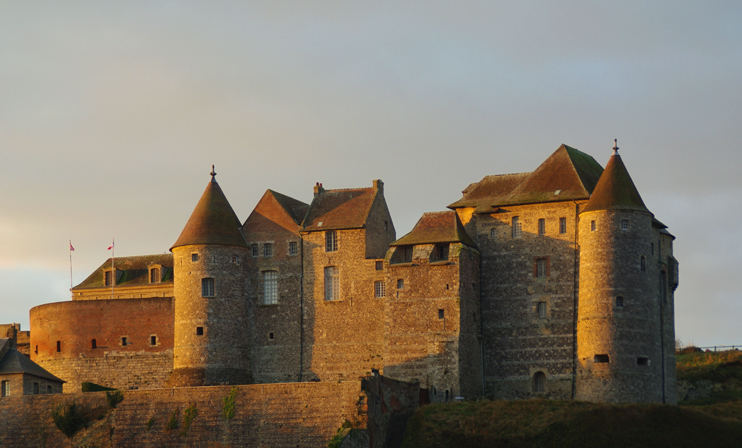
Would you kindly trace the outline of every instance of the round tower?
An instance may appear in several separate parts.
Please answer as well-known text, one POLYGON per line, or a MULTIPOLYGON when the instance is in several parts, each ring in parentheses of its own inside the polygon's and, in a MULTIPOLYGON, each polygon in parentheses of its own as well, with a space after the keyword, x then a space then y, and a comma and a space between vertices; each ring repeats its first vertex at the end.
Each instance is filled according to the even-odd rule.
POLYGON ((240 231, 240 222, 215 179, 215 173, 212 166, 211 179, 190 218, 178 239, 171 249, 174 261, 174 285, 175 307, 174 330, 174 361, 173 370, 168 386, 176 387, 227 384, 246 384, 251 382, 249 359, 248 319, 245 287, 246 283, 245 266, 247 259, 247 245, 240 231))
POLYGON ((580 248, 579 293, 577 328, 577 357, 576 400, 615 402, 663 402, 664 378, 663 367, 661 307, 658 282, 659 268, 657 263, 652 263, 654 249, 653 236, 653 215, 645 206, 618 153, 618 147, 614 145, 614 152, 601 176, 589 201, 579 215, 579 242, 580 248))

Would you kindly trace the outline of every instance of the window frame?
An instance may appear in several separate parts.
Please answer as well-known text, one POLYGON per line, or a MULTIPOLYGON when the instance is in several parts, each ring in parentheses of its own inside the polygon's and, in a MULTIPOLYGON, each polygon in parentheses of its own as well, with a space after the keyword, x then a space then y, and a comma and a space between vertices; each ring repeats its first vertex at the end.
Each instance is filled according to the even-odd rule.
POLYGON ((324 300, 328 302, 336 301, 340 301, 340 274, 338 266, 326 266, 324 269, 324 300))
POLYGON ((546 374, 542 371, 536 371, 533 376, 533 393, 542 393, 546 392, 546 374))
POLYGON ((325 252, 336 252, 338 249, 338 238, 337 231, 333 230, 326 230, 325 233, 325 252))
POLYGON ((620 230, 623 231, 629 231, 630 229, 630 220, 628 219, 621 219, 620 222, 620 230))
POLYGON ((0 383, 0 397, 8 397, 11 395, 10 392, 10 380, 2 380, 0 383))
POLYGON ((212 298, 216 296, 215 291, 215 279, 212 277, 203 277, 201 283, 201 296, 205 298, 212 298))
POLYGON ((512 238, 521 238, 522 236, 522 224, 520 223, 519 216, 515 216, 511 218, 512 234, 512 238))
POLYGON ((539 218, 538 221, 538 235, 540 236, 544 236, 546 232, 546 228, 545 224, 546 222, 545 218, 539 218))
POLYGON ((262 292, 263 292, 262 305, 278 305, 278 271, 274 270, 266 270, 261 273, 263 285, 262 292))
POLYGON ((299 253, 299 246, 297 241, 289 241, 288 244, 288 255, 291 256, 297 256, 299 253))
POLYGON ((254 258, 258 258, 260 255, 259 244, 255 243, 251 244, 251 256, 254 258))
POLYGON ((547 305, 546 301, 539 301, 537 304, 537 317, 540 319, 545 319, 547 316, 547 305))
POLYGON ((374 297, 377 298, 384 298, 385 296, 385 282, 382 280, 376 280, 378 281, 374 281, 374 297))
POLYGON ((567 232, 567 221, 566 217, 560 217, 559 222, 559 233, 562 234, 566 234, 567 232))
POLYGON ((150 284, 152 284, 161 283, 162 279, 161 269, 159 266, 155 267, 150 268, 149 273, 149 279, 150 284))
POLYGON ((263 256, 266 258, 272 258, 274 253, 273 248, 273 243, 268 242, 263 244, 263 256))

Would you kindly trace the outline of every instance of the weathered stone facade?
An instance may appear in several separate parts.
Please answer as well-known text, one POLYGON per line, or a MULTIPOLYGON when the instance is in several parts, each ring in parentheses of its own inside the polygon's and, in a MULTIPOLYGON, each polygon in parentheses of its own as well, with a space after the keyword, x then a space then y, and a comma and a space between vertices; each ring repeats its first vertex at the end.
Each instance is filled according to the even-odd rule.
MULTIPOLYGON (((673 293, 678 283, 678 265, 672 254, 673 235, 646 209, 617 153, 604 169, 591 157, 564 144, 533 172, 487 177, 468 186, 449 212, 425 213, 412 231, 398 240, 384 197, 384 184, 377 179, 370 188, 327 190, 317 183, 310 205, 269 190, 242 225, 213 177, 172 251, 172 258, 130 257, 128 268, 116 261, 115 298, 171 292, 174 299, 88 300, 104 296, 105 264, 72 292, 76 301, 67 303, 84 320, 84 302, 103 308, 114 302, 143 304, 133 318, 142 321, 162 303, 172 303, 169 332, 157 348, 145 347, 142 354, 167 362, 171 348, 173 373, 166 384, 173 386, 311 381, 332 382, 362 378, 377 370, 394 379, 419 382, 433 402, 487 395, 510 399, 535 397, 630 402, 675 402, 673 293), (152 282, 154 268, 162 269, 158 285, 152 282)), ((54 304, 32 309, 31 357, 46 363, 51 373, 68 375, 77 383, 84 375, 69 372, 106 369, 81 357, 103 359, 103 352, 86 348, 95 330, 83 325, 79 337, 72 337, 73 324, 60 327, 55 317, 33 320, 54 304), (55 340, 72 340, 72 350, 55 351, 55 340)), ((99 382, 137 387, 163 384, 160 369, 145 381, 125 382, 100 373, 99 382)), ((153 331, 146 326, 128 335, 116 326, 109 338, 145 339, 153 331)), ((134 348, 122 348, 106 356, 133 356, 134 348)))

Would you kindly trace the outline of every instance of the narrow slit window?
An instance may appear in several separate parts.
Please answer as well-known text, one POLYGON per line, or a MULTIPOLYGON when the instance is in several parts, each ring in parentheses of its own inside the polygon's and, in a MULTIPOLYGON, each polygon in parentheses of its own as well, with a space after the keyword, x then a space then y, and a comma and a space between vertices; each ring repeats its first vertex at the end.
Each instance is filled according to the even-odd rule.
POLYGON ((443 309, 439 309, 438 312, 438 318, 440 319, 444 319, 445 317, 445 310, 443 309))
POLYGON ((5 380, 1 382, 0 387, 0 396, 2 397, 6 397, 10 396, 10 382, 9 380, 5 380))
POLYGON ((154 336, 150 336, 150 345, 152 346, 156 346, 157 344, 157 336, 153 335, 154 336))
POLYGON ((567 232, 567 222, 566 217, 561 217, 559 221, 559 230, 560 234, 566 234, 567 232))
POLYGON ((592 220, 590 224, 591 231, 596 231, 597 227, 596 222, 595 220, 592 220))
POLYGON ((647 271, 646 270, 646 258, 642 255, 640 258, 640 270, 643 272, 647 271))
POLYGON ((537 306, 537 310, 538 318, 542 319, 547 317, 546 316, 546 302, 542 301, 543 302, 538 302, 537 306))
POLYGON ((61 341, 56 341, 56 350, 58 353, 61 352, 61 341))
POLYGON ((545 220, 546 219, 542 218, 538 220, 538 234, 541 235, 545 235, 545 220))
POLYGON ((537 372, 534 374, 533 381, 533 391, 538 393, 539 392, 544 392, 545 390, 545 383, 546 375, 542 372, 537 372))
POLYGON ((96 339, 92 339, 91 342, 91 347, 92 349, 96 349, 97 347, 97 343, 96 339))

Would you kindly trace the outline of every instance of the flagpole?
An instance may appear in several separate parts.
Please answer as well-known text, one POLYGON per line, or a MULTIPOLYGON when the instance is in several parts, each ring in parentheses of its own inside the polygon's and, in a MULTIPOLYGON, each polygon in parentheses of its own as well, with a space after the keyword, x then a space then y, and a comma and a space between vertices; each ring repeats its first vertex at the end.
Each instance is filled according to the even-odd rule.
POLYGON ((73 249, 71 244, 71 240, 69 240, 69 248, 70 268, 70 289, 71 291, 73 287, 72 262, 72 251, 73 249))
POLYGON ((116 281, 116 272, 114 263, 115 259, 115 238, 113 238, 112 241, 112 247, 111 245, 112 253, 112 267, 111 278, 112 294, 111 299, 114 299, 114 288, 116 281))

